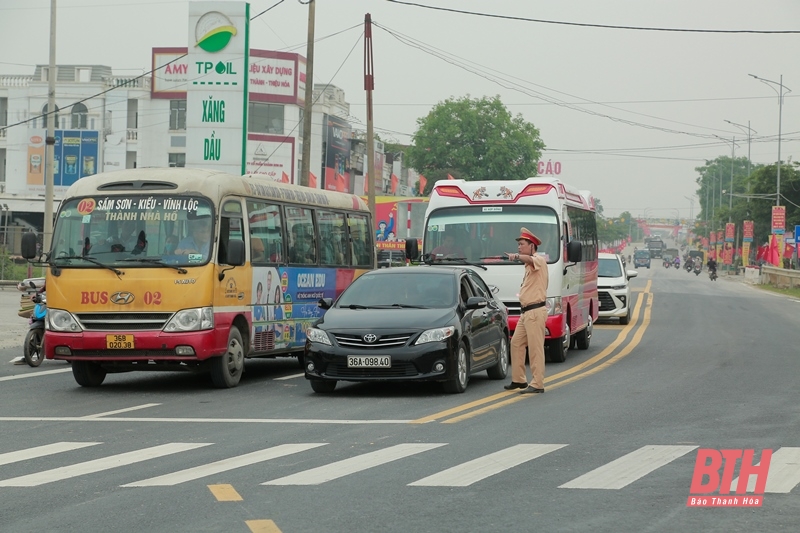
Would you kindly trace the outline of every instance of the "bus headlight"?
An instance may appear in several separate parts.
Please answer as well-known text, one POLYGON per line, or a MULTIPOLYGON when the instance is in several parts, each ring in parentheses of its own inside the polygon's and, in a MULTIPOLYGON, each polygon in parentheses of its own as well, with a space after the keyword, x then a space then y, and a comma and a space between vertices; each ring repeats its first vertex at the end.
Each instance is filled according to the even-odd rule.
POLYGON ((166 332, 181 332, 196 331, 212 329, 214 325, 213 311, 211 307, 206 307, 202 308, 195 308, 178 311, 166 325, 163 330, 166 332))
POLYGON ((66 332, 79 332, 83 330, 71 313, 64 310, 47 308, 46 321, 47 329, 51 331, 66 332))
POLYGON ((560 314, 563 312, 562 303, 562 298, 559 296, 555 297, 550 297, 546 298, 546 306, 549 316, 552 316, 560 314))
POLYGON ((315 328, 309 328, 306 333, 307 333, 307 337, 310 342, 314 342, 331 346, 332 344, 328 335, 325 331, 315 328))
POLYGON ((454 334, 455 328, 454 326, 449 326, 447 327, 427 330, 423 332, 415 343, 417 345, 432 342, 440 342, 450 337, 454 334))

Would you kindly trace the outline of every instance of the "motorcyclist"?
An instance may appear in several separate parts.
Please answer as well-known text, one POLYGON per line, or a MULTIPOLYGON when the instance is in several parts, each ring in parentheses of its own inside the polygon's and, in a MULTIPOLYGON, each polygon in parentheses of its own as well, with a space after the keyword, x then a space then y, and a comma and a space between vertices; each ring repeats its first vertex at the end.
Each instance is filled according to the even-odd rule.
POLYGON ((707 266, 710 272, 716 272, 717 267, 717 263, 714 258, 709 258, 707 262, 707 266))
POLYGON ((680 257, 676 256, 673 261, 674 265, 678 268, 680 267, 680 257))

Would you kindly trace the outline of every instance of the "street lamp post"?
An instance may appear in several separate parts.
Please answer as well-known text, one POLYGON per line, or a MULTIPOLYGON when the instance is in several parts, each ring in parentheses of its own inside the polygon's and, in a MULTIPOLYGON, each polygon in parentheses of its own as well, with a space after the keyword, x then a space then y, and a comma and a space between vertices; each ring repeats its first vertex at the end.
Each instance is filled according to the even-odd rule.
POLYGON ((785 88, 787 94, 792 91, 789 88, 784 86, 782 82, 782 73, 780 76, 780 81, 778 82, 762 78, 752 74, 748 75, 769 85, 779 95, 779 116, 778 139, 778 151, 777 174, 776 207, 780 205, 780 181, 781 159, 781 139, 782 117, 782 106, 784 91, 785 88), (774 85, 779 85, 779 90, 775 89, 774 85))
POLYGON ((746 130, 748 136, 748 140, 747 183, 747 192, 748 196, 747 200, 749 204, 750 198, 750 188, 751 166, 751 133, 759 133, 750 127, 750 122, 748 119, 748 124, 746 127, 740 124, 735 123, 724 118, 724 121, 740 129, 744 132, 746 130))

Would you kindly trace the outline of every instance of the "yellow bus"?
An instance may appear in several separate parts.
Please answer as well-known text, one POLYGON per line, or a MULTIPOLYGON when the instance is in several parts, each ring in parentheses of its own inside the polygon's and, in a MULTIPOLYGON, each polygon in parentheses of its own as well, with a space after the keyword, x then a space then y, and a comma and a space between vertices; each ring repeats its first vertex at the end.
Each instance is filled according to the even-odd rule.
POLYGON ((176 168, 118 170, 80 179, 68 189, 56 217, 51 248, 38 258, 36 237, 32 232, 23 238, 23 256, 47 266, 46 283, 48 307, 44 349, 47 358, 70 361, 76 383, 86 387, 101 386, 107 373, 140 370, 209 370, 213 384, 221 389, 238 385, 247 357, 297 356, 301 361, 307 327, 323 313, 317 305, 319 298, 336 297, 358 275, 376 267, 371 217, 365 202, 357 196, 205 170, 176 168))

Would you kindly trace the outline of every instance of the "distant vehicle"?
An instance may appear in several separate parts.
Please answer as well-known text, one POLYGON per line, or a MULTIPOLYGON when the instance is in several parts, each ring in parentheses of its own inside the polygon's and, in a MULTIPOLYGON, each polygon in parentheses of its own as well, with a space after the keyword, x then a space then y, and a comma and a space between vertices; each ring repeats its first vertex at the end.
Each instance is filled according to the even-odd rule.
POLYGON ((634 267, 645 267, 649 269, 651 265, 651 258, 649 250, 636 250, 634 254, 634 267))
POLYGON ((507 309, 493 294, 496 290, 486 284, 475 271, 465 267, 437 266, 421 266, 414 268, 392 268, 375 270, 358 277, 334 303, 331 298, 322 299, 319 304, 325 311, 324 316, 308 329, 305 350, 305 376, 316 393, 331 393, 339 381, 440 381, 446 393, 464 393, 471 374, 486 370, 490 379, 505 379, 509 363, 509 331, 507 309))
POLYGON ((629 323, 631 315, 631 295, 629 280, 639 274, 634 270, 626 270, 624 263, 619 255, 608 253, 598 253, 598 290, 600 306, 599 313, 599 318, 619 318, 620 324, 625 325, 629 323))
POLYGON ((661 258, 664 253, 665 248, 665 244, 660 237, 652 237, 646 241, 646 246, 650 254, 651 258, 661 258))

